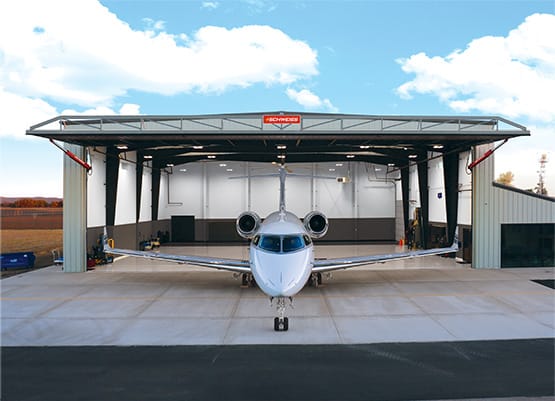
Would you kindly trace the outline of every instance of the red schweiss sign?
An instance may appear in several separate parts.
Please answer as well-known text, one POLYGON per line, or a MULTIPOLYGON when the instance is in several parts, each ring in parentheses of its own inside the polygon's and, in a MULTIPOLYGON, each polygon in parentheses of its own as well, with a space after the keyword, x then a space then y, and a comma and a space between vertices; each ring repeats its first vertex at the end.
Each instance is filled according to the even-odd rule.
POLYGON ((300 124, 301 120, 301 116, 299 115, 265 115, 264 114, 263 119, 264 124, 300 124))

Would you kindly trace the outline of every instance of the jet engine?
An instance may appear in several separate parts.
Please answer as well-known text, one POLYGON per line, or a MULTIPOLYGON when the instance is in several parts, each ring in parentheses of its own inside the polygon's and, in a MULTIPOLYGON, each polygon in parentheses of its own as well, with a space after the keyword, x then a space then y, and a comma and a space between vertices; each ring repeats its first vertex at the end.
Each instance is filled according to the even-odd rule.
POLYGON ((242 213, 236 220, 236 228, 239 235, 244 238, 251 238, 255 235, 259 228, 261 221, 260 217, 256 213, 247 211, 242 213))
POLYGON ((328 220, 324 214, 320 212, 316 211, 312 211, 305 216, 304 221, 304 226, 308 233, 312 238, 320 238, 324 236, 327 232, 328 228, 328 220))

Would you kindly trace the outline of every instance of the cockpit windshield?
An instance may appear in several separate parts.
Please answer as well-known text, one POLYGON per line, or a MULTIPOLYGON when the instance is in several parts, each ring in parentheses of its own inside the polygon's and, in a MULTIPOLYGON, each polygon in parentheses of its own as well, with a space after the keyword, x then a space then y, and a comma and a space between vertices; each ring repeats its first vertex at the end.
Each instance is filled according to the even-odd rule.
POLYGON ((295 251, 304 247, 304 242, 302 236, 284 236, 282 240, 282 252, 286 253, 295 251))
POLYGON ((259 246, 262 249, 270 252, 277 253, 287 253, 296 251, 301 249, 308 245, 302 235, 287 235, 283 236, 273 235, 263 235, 259 237, 255 237, 254 244, 259 246))
POLYGON ((278 236, 272 236, 268 235, 266 236, 262 236, 259 243, 260 248, 263 249, 267 251, 279 253, 281 249, 281 238, 278 236))

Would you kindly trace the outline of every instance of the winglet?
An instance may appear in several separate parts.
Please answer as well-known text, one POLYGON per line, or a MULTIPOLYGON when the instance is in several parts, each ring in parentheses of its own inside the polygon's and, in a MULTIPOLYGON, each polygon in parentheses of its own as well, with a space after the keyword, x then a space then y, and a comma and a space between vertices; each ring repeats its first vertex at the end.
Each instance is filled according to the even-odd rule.
POLYGON ((108 240, 107 228, 105 226, 104 228, 104 232, 102 237, 103 247, 103 252, 108 253, 111 249, 108 240))
POLYGON ((455 230, 453 241, 451 248, 454 250, 458 250, 459 248, 459 230, 458 225, 455 230))

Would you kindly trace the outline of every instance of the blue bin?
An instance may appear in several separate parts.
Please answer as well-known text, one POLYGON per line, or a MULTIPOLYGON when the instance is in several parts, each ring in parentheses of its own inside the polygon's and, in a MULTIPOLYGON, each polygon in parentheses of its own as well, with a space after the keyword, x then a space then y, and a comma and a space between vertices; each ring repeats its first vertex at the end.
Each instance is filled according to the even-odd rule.
POLYGON ((27 268, 33 268, 36 258, 33 252, 20 252, 18 253, 8 253, 0 255, 0 266, 2 270, 10 269, 27 268))

